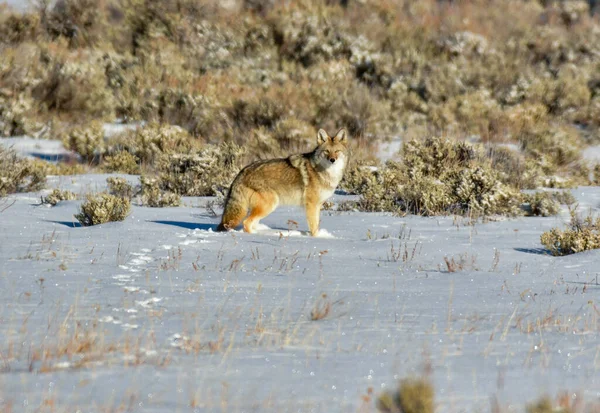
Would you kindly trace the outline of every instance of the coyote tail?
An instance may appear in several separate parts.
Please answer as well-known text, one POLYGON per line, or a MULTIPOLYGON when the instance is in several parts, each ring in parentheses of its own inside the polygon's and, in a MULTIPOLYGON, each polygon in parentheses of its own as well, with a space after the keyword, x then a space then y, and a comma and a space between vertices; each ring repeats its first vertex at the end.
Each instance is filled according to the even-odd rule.
POLYGON ((247 214, 248 207, 247 204, 239 192, 235 181, 233 182, 226 199, 224 210, 221 222, 217 227, 217 231, 226 231, 235 228, 240 225, 247 214))

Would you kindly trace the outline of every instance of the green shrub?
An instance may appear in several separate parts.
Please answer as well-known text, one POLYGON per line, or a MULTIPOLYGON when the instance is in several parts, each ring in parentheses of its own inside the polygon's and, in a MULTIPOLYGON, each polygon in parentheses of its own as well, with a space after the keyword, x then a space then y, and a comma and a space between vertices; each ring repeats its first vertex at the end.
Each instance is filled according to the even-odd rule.
POLYGON ((0 144, 0 196, 4 196, 10 193, 21 192, 30 192, 39 190, 43 188, 46 182, 46 176, 44 172, 41 168, 37 167, 35 163, 31 161, 19 158, 14 150, 6 148, 0 144))
POLYGON ((86 201, 80 206, 80 212, 74 216, 83 226, 91 226, 116 221, 122 221, 126 218, 130 211, 131 205, 129 199, 119 197, 105 193, 99 193, 97 194, 91 194, 86 197, 86 201))
POLYGON ((434 390, 432 385, 428 380, 422 379, 406 379, 401 381, 397 390, 395 393, 386 392, 378 398, 377 407, 381 412, 388 413, 433 413, 435 409, 434 400, 434 390))
POLYGON ((541 236, 541 243, 550 251, 552 255, 559 256, 572 254, 588 250, 600 248, 600 217, 595 219, 590 215, 583 219, 577 216, 574 210, 571 211, 571 220, 567 229, 561 230, 555 227, 549 231, 545 232, 541 236))
POLYGON ((244 150, 232 142, 219 145, 208 145, 192 154, 164 154, 158 160, 156 168, 158 172, 158 180, 161 189, 185 196, 214 196, 227 190, 239 169, 244 150))
POLYGON ((158 180, 154 178, 143 177, 140 177, 141 188, 142 204, 151 207, 176 207, 181 205, 181 199, 180 195, 167 191, 161 190, 160 185, 158 180))
POLYGON ((107 172, 115 172, 135 175, 140 173, 140 167, 138 163, 139 159, 134 155, 127 151, 119 151, 111 155, 109 155, 104 158, 102 165, 103 169, 107 172))
POLYGON ((64 190, 54 189, 50 194, 46 196, 41 199, 42 204, 48 204, 54 206, 61 201, 68 200, 73 200, 77 199, 77 195, 70 191, 64 190))
POLYGON ((110 177, 106 179, 108 186, 108 190, 110 194, 122 198, 131 199, 135 196, 137 192, 135 188, 131 185, 128 182, 125 178, 115 177, 110 177))

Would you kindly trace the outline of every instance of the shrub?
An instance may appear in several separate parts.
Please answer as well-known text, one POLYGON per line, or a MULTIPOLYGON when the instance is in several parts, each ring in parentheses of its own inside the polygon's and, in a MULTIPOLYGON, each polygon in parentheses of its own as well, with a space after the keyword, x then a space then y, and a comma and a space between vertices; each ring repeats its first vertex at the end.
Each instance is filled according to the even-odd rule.
POLYGON ((132 131, 128 131, 114 138, 110 141, 110 145, 114 153, 126 151, 137 158, 141 164, 153 165, 160 156, 164 154, 189 153, 200 146, 199 142, 193 138, 187 131, 178 126, 166 125, 153 123, 132 131))
POLYGON ((161 123, 175 125, 182 127, 194 136, 205 136, 209 137, 218 118, 215 112, 217 110, 206 96, 190 94, 180 90, 167 89, 161 92, 158 97, 157 120, 161 123))
POLYGON ((230 118, 236 127, 243 131, 254 127, 260 127, 273 128, 284 115, 284 110, 282 104, 266 97, 262 97, 255 101, 248 101, 239 99, 234 101, 228 112, 230 118))
POLYGON ((130 211, 131 205, 129 199, 119 197, 105 193, 99 193, 97 194, 91 194, 86 197, 86 201, 80 206, 80 212, 74 216, 83 226, 91 226, 116 221, 122 221, 126 218, 130 211))
POLYGON ((102 3, 99 3, 93 0, 63 0, 54 3, 52 7, 48 7, 48 2, 39 2, 38 9, 42 17, 42 23, 47 33, 53 38, 62 37, 67 39, 71 47, 87 45, 92 45, 98 41, 100 35, 98 32, 105 16, 102 3))
POLYGON ((560 206, 558 201, 553 194, 548 192, 539 191, 534 193, 524 195, 524 203, 522 206, 526 216, 541 216, 546 217, 556 215, 560 210, 560 206))
POLYGON ((19 95, 16 99, 12 100, 7 99, 0 96, 0 135, 5 136, 9 136, 24 135, 35 131, 40 127, 34 121, 30 119, 31 113, 34 109, 32 100, 21 95, 19 95))
POLYGON ((349 40, 335 21, 328 21, 324 16, 303 14, 298 12, 285 16, 277 15, 271 21, 275 39, 281 58, 297 62, 306 67, 310 66, 322 60, 329 60, 344 57, 349 57, 350 53, 349 40))
POLYGON ((115 177, 110 177, 106 179, 108 186, 108 190, 110 194, 121 198, 132 199, 135 195, 137 191, 133 186, 129 184, 125 178, 115 177))
POLYGON ((33 97, 46 109, 69 115, 86 115, 97 118, 110 118, 114 115, 115 106, 114 95, 108 87, 104 69, 95 56, 88 56, 86 61, 80 62, 72 58, 59 58, 48 65, 48 69, 43 71, 42 77, 32 90, 33 97))
POLYGON ((62 162, 54 163, 38 159, 33 159, 35 160, 30 161, 34 168, 39 169, 43 175, 47 176, 52 175, 57 176, 84 174, 87 170, 85 166, 81 164, 75 163, 66 163, 62 162))
POLYGON ((6 148, 0 144, 0 196, 4 196, 10 193, 21 192, 30 192, 39 190, 44 187, 46 180, 46 176, 43 171, 39 168, 31 161, 19 158, 14 150, 6 148))
POLYGON ((581 155, 580 149, 581 145, 580 137, 574 129, 570 127, 558 127, 550 125, 537 125, 534 128, 522 130, 518 138, 525 152, 534 159, 539 159, 542 166, 546 173, 552 173, 556 171, 557 167, 565 166, 580 159, 581 155))
POLYGON ((594 185, 600 185, 600 164, 596 164, 593 169, 593 181, 594 185))
POLYGON ((382 165, 371 165, 360 162, 354 162, 351 160, 341 181, 339 187, 350 194, 360 194, 365 192, 370 184, 372 184, 375 174, 374 172, 379 169, 382 165))
POLYGON ((487 155, 490 159, 492 168, 498 172, 499 179, 505 184, 513 186, 518 189, 534 189, 542 185, 545 175, 540 165, 536 162, 527 158, 519 151, 508 147, 496 146, 492 146, 487 150, 487 155))
POLYGON ((532 403, 526 405, 526 413, 573 413, 573 410, 568 406, 555 406, 553 402, 549 396, 545 396, 532 403))
POLYGON ((160 157, 157 163, 158 180, 161 189, 185 196, 213 196, 226 191, 239 169, 244 150, 235 144, 231 143, 226 143, 219 145, 208 145, 195 153, 189 154, 166 154, 160 157))
POLYGON ((61 201, 68 200, 74 200, 78 198, 72 191, 55 189, 49 194, 41 199, 42 204, 48 204, 54 206, 61 201))
POLYGON ((433 413, 435 408, 434 405, 434 390, 432 385, 428 380, 422 379, 406 379, 401 381, 397 390, 395 393, 386 392, 378 398, 377 407, 381 412, 388 413, 394 413, 398 412, 407 413, 433 413))
POLYGON ((29 40, 34 40, 37 36, 39 32, 40 19, 37 15, 28 13, 10 13, 1 17, 0 20, 0 38, 3 42, 12 43, 20 43, 29 40))
POLYGON ((304 152, 314 147, 314 134, 313 129, 310 125, 293 118, 289 118, 278 122, 273 130, 262 127, 251 130, 249 139, 243 142, 250 156, 257 159, 270 159, 280 157, 286 157, 293 153, 297 153, 304 152))
POLYGON ((481 148, 462 142, 458 142, 437 138, 431 138, 424 141, 411 140, 405 143, 402 150, 403 163, 388 161, 385 166, 373 171, 353 171, 347 181, 361 196, 358 207, 366 211, 387 211, 397 213, 411 213, 425 215, 435 215, 451 213, 468 213, 476 215, 500 214, 509 215, 518 215, 522 196, 517 190, 502 183, 481 148))
POLYGON ((89 164, 94 163, 98 163, 102 155, 104 155, 106 151, 106 147, 104 139, 104 132, 102 124, 98 122, 94 122, 86 127, 78 127, 71 130, 62 141, 65 147, 80 155, 83 161, 89 164))
POLYGON ((141 186, 142 204, 151 207, 176 207, 181 205, 181 199, 180 195, 167 191, 161 190, 158 179, 150 178, 142 176, 140 178, 141 186))
POLYGON ((595 219, 590 215, 583 219, 577 216, 574 210, 571 211, 571 220, 568 226, 564 231, 557 228, 554 228, 549 231, 545 232, 541 235, 541 243, 550 251, 552 255, 559 256, 572 254, 588 250, 600 248, 600 217, 595 219))
POLYGON ((103 169, 107 172, 116 172, 135 175, 140 173, 140 167, 138 163, 139 159, 134 155, 127 151, 118 151, 112 155, 106 156, 103 161, 103 169))

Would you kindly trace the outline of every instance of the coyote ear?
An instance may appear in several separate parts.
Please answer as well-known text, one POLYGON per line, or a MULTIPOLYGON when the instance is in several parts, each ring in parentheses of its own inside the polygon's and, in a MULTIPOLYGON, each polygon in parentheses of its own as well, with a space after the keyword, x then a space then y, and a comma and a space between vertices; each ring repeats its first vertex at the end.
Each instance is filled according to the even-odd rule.
POLYGON ((335 136, 334 141, 336 141, 342 143, 346 143, 347 141, 347 132, 345 128, 343 128, 339 130, 335 136))
POLYGON ((329 136, 325 130, 321 129, 319 129, 318 133, 317 142, 319 145, 325 143, 329 138, 329 136))

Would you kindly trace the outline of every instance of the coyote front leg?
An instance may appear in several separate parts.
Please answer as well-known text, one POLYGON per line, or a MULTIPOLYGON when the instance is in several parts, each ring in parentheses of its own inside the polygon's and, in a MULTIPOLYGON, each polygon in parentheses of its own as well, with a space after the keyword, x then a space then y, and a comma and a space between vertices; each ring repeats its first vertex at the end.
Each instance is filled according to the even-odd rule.
POLYGON ((314 202, 308 201, 305 206, 306 210, 307 219, 310 232, 312 236, 316 236, 318 234, 319 230, 320 212, 321 206, 318 202, 314 202))

